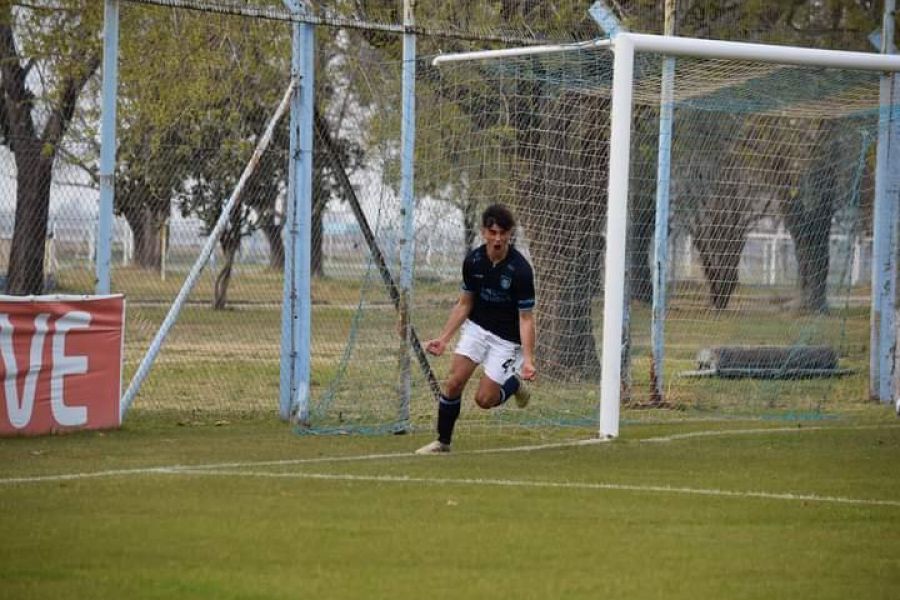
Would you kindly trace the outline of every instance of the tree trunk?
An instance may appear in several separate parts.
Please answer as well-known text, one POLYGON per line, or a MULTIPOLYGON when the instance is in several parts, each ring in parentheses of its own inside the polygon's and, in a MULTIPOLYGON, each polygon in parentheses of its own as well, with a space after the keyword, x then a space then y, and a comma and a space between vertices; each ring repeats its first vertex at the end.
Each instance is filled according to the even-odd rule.
POLYGON ((828 312, 827 289, 830 255, 830 237, 832 214, 831 206, 823 201, 807 214, 808 219, 801 231, 790 231, 794 240, 801 287, 801 309, 808 312, 824 314, 828 312))
POLYGON ((738 270, 741 257, 746 241, 746 232, 734 232, 733 236, 727 236, 719 238, 701 237, 694 237, 694 244, 699 253, 705 277, 709 286, 709 295, 710 305, 717 310, 723 310, 727 308, 731 298, 738 285, 739 277, 738 270))
POLYGON ((219 241, 225 259, 224 264, 217 275, 214 288, 213 309, 220 310, 226 308, 228 291, 233 270, 234 261, 237 253, 240 248, 242 239, 241 225, 242 221, 242 206, 238 202, 231 211, 229 227, 224 231, 219 241))
POLYGON ((150 210, 145 209, 141 211, 145 216, 134 223, 129 221, 134 238, 134 256, 136 264, 142 269, 157 270, 161 268, 162 260, 162 252, 159 235, 165 223, 164 219, 158 215, 154 215, 150 210))
POLYGON ((228 291, 235 257, 240 244, 235 245, 231 244, 224 251, 225 260, 224 264, 217 275, 215 280, 213 308, 218 311, 226 308, 228 291))
POLYGON ((168 217, 168 206, 153 206, 149 199, 149 192, 140 186, 134 186, 129 189, 122 191, 122 196, 118 204, 120 212, 125 218, 132 232, 134 241, 134 261, 139 268, 150 270, 159 270, 162 262, 159 234, 165 224, 168 217))
POLYGON ((314 185, 312 213, 311 216, 311 276, 316 277, 324 277, 324 252, 323 248, 324 230, 323 220, 325 208, 328 200, 327 191, 323 189, 321 185, 314 185))
POLYGON ((739 267, 748 234, 763 216, 768 214, 773 201, 771 191, 772 179, 761 179, 756 173, 763 169, 774 178, 787 169, 777 169, 768 162, 780 157, 761 157, 760 145, 767 141, 765 134, 770 117, 720 116, 714 118, 699 111, 694 114, 686 114, 681 124, 675 123, 681 133, 704 141, 701 146, 687 144, 673 149, 679 183, 677 197, 679 214, 699 253, 709 290, 709 303, 712 308, 722 310, 728 307, 731 298, 739 284, 739 267), (757 170, 747 169, 754 165, 757 170))
POLYGON ((659 112, 655 107, 637 106, 633 119, 633 157, 630 175, 629 196, 628 239, 629 285, 632 299, 648 304, 652 303, 653 291, 653 276, 650 259, 655 233, 656 199, 656 188, 659 135, 658 130, 659 112))
POLYGON ((57 78, 46 78, 41 81, 48 86, 40 92, 52 100, 44 112, 48 115, 42 132, 38 132, 33 116, 35 94, 27 87, 29 72, 35 63, 34 59, 27 61, 27 66, 22 64, 12 27, 14 21, 11 2, 2 2, 0 6, 0 112, 2 118, 4 141, 15 155, 17 174, 16 216, 8 269, 7 293, 17 295, 41 294, 43 290, 44 268, 44 245, 47 233, 53 163, 60 143, 72 119, 80 92, 100 63, 99 53, 71 54, 75 65, 57 78))
POLYGON ((38 140, 27 140, 16 143, 15 159, 17 170, 17 194, 14 229, 10 252, 6 293, 14 295, 35 295, 43 293, 44 281, 44 246, 47 233, 53 160, 42 153, 42 143, 38 140))
POLYGON ((799 195, 783 205, 784 222, 794 242, 801 287, 801 311, 824 314, 828 312, 827 286, 830 258, 830 233, 836 206, 838 179, 837 169, 841 159, 838 154, 840 146, 846 146, 846 141, 837 139, 832 123, 821 123, 818 129, 816 142, 811 152, 812 166, 805 175, 799 195))
MULTIPOLYGON (((521 174, 517 177, 516 208, 528 235, 529 246, 540 296, 536 311, 539 332, 537 353, 540 371, 552 379, 571 380, 597 377, 600 369, 593 325, 593 301, 600 288, 599 276, 605 243, 607 171, 604 167, 608 153, 608 128, 605 99, 574 93, 565 95, 549 105, 521 108, 522 122, 517 124, 519 136, 517 148, 521 174), (565 199, 565 206, 560 206, 560 199, 565 199)), ((542 98, 538 90, 531 90, 523 98, 542 98)))
POLYGON ((266 238, 269 248, 269 268, 274 271, 280 272, 284 272, 284 245, 282 237, 282 229, 281 225, 277 223, 273 214, 269 214, 269 216, 263 220, 260 227, 266 238))
POLYGON ((654 196, 635 197, 630 211, 629 240, 630 286, 632 298, 646 304, 652 303, 653 293, 653 277, 650 265, 650 251, 655 232, 655 206, 646 206, 647 199, 653 204, 654 196))

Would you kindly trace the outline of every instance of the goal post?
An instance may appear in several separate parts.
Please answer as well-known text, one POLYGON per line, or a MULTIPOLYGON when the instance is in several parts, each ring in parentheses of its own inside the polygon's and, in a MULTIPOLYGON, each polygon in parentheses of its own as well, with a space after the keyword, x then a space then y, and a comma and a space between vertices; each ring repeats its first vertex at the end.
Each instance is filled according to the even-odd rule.
POLYGON ((620 309, 624 302, 625 238, 627 219, 632 93, 634 56, 638 52, 650 52, 668 56, 685 56, 701 58, 744 60, 790 65, 895 72, 900 71, 900 56, 803 48, 644 34, 620 33, 613 40, 612 47, 615 54, 612 98, 609 179, 609 204, 607 220, 607 244, 605 283, 604 339, 602 365, 600 425, 600 436, 608 439, 619 435, 620 380, 620 354, 614 351, 622 328, 622 315, 620 309))
MULTIPOLYGON (((130 293, 129 341, 142 349, 126 353, 126 373, 146 377, 145 343, 159 352, 134 414, 165 413, 192 420, 214 415, 274 413, 270 398, 279 397, 282 417, 295 409, 303 434, 421 432, 433 426, 435 394, 453 356, 425 357, 417 340, 436 335, 458 290, 460 261, 479 240, 478 216, 487 205, 502 201, 516 214, 515 243, 535 268, 538 369, 530 407, 477 411, 469 385, 459 427, 492 433, 506 427, 552 429, 551 436, 577 425, 585 435, 617 436, 620 424, 701 419, 815 417, 858 399, 869 345, 859 334, 868 324, 870 249, 870 218, 875 142, 879 135, 878 72, 859 69, 894 67, 891 57, 619 34, 615 38, 439 56, 435 67, 409 44, 403 58, 378 51, 329 62, 327 93, 305 98, 307 134, 283 118, 218 242, 208 241, 288 80, 299 73, 292 43, 306 16, 279 11, 280 25, 241 11, 214 15, 210 4, 124 1, 119 67, 117 196, 145 209, 113 222, 133 234, 134 266, 111 264, 113 282, 130 293), (299 181, 302 160, 312 169, 312 196, 302 212, 290 199, 310 196, 308 181, 299 181), (660 141, 664 105, 671 105, 671 144, 663 151, 660 141), (666 63, 672 65, 672 99, 663 97, 666 63), (149 277, 157 259, 168 269, 165 282, 149 277), (211 261, 201 277, 192 268, 198 255, 211 261), (183 307, 174 327, 166 310, 172 302, 183 307), (187 276, 194 291, 179 292, 180 275, 187 276), (233 45, 210 47, 208 39, 234 40, 233 45), (668 153, 669 177, 659 174, 668 153), (181 82, 204 81, 200 91, 181 82)), ((344 32, 324 33, 316 44, 345 46, 344 32)), ((529 40, 491 40, 526 45, 529 40)))
MULTIPOLYGON (((631 139, 635 120, 633 111, 637 56, 650 55, 772 65, 770 72, 780 66, 849 71, 892 72, 900 71, 900 57, 887 55, 628 33, 622 32, 608 41, 467 53, 440 56, 432 62, 436 66, 464 60, 487 60, 561 55, 567 52, 611 49, 613 53, 608 142, 607 202, 605 220, 602 339, 599 413, 599 435, 604 438, 618 437, 623 379, 622 337, 627 286, 626 276, 629 222, 629 198, 634 192, 635 174, 631 172, 634 149, 631 139)), ((871 136, 867 127, 871 127, 872 119, 867 119, 865 126, 853 127, 852 143, 840 143, 851 134, 832 133, 826 126, 818 139, 832 137, 820 144, 832 153, 843 151, 847 155, 834 158, 847 172, 835 176, 836 165, 829 165, 820 176, 823 181, 808 183, 811 187, 836 186, 839 178, 845 179, 840 195, 851 211, 858 201, 860 183, 871 136)), ((744 142, 744 154, 765 165, 754 165, 759 170, 765 168, 774 172, 778 157, 753 158, 752 133, 749 141, 744 142)), ((874 112, 876 127, 883 126, 876 117, 886 111, 896 116, 897 106, 867 106, 855 109, 868 115, 874 112)), ((796 194, 800 178, 814 175, 782 177, 779 193, 796 194)), ((761 109, 757 120, 781 118, 789 123, 788 112, 769 107, 761 109)), ((735 86, 752 76, 737 72, 720 87, 735 86)), ((821 121, 831 118, 812 98, 806 100, 821 121)), ((814 153, 814 139, 805 139, 795 142, 814 153)), ((797 335, 801 343, 814 336, 802 331, 797 335)), ((735 101, 733 111, 747 111, 735 101)), ((799 158, 790 157, 780 162, 800 162, 799 158)), ((848 229, 845 239, 857 233, 848 229)), ((835 85, 836 93, 841 93, 842 85, 835 85)), ((784 170, 796 165, 782 164, 784 170)), ((711 87, 711 96, 719 92, 711 87)), ((774 90, 772 94, 789 92, 774 90)))

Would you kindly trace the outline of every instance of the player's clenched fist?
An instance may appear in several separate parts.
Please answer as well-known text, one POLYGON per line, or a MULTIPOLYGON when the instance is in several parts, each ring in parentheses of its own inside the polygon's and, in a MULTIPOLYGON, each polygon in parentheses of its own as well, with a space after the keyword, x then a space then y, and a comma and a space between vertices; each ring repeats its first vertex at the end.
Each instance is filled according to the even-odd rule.
POLYGON ((439 339, 433 339, 425 342, 425 350, 432 355, 439 356, 443 354, 446 348, 446 343, 439 339))

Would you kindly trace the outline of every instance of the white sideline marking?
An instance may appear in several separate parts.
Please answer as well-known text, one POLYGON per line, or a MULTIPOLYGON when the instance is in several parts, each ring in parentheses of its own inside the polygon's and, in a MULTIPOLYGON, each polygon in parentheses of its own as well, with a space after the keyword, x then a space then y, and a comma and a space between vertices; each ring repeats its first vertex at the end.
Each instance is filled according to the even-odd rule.
MULTIPOLYGON (((468 478, 429 478, 405 476, 377 475, 372 476, 328 473, 279 473, 271 472, 221 469, 214 466, 174 466, 166 467, 142 468, 3 479, 0 483, 7 484, 78 480, 105 477, 132 475, 160 475, 248 477, 317 480, 351 482, 445 485, 462 485, 531 488, 593 490, 692 495, 731 498, 747 498, 870 506, 900 507, 900 501, 815 495, 815 494, 781 493, 757 491, 740 491, 666 486, 579 482, 566 482, 468 478)), ((401 456, 416 456, 405 454, 401 456)))
MULTIPOLYGON (((84 472, 5 478, 0 478, 0 486, 7 485, 69 481, 121 476, 212 472, 223 469, 301 465, 306 464, 363 461, 386 459, 411 458, 418 460, 435 460, 435 457, 421 457, 412 452, 400 452, 360 455, 220 463, 193 465, 176 465, 84 472)), ((860 426, 827 426, 708 430, 633 440, 637 443, 657 443, 704 437, 777 433, 795 433, 830 430, 897 429, 900 425, 864 425, 860 426)), ((535 451, 602 444, 612 441, 600 438, 583 439, 524 446, 504 447, 453 452, 452 456, 535 451)), ((620 486, 609 484, 608 489, 621 489, 678 491, 679 488, 660 487, 620 486)), ((834 499, 828 501, 846 501, 900 506, 900 501, 834 499)), ((547 482, 540 485, 561 487, 584 486, 602 486, 608 484, 572 484, 547 482)), ((788 497, 805 500, 806 496, 775 495, 772 497, 788 497)), ((721 495, 754 493, 715 492, 721 495)), ((341 475, 332 477, 348 479, 354 476, 341 475)), ((398 478, 403 481, 417 481, 413 479, 398 478)), ((524 485, 536 485, 529 482, 520 482, 524 485)), ((323 479, 330 476, 320 475, 323 479)), ((438 482, 443 480, 426 480, 438 482)), ((461 482, 471 480, 455 480, 461 482)))
MULTIPOLYGON (((188 471, 209 471, 221 469, 301 465, 306 464, 378 460, 381 459, 414 458, 421 460, 421 457, 412 452, 401 452, 361 455, 289 459, 202 464, 196 465, 176 465, 62 474, 6 478, 0 479, 0 485, 49 482, 120 476, 174 473, 188 471)), ((454 452, 454 455, 483 454, 509 452, 522 452, 598 444, 607 442, 599 438, 537 445, 496 448, 454 452)))
POLYGON ((169 467, 154 467, 108 470, 91 472, 69 473, 39 476, 17 477, 0 479, 0 485, 71 481, 99 478, 135 475, 163 474, 177 472, 183 468, 177 465, 169 467))
POLYGON ((750 435, 770 433, 798 433, 816 431, 839 430, 862 430, 885 429, 897 429, 899 425, 862 425, 858 426, 814 426, 792 427, 766 428, 738 429, 729 429, 707 430, 635 440, 642 443, 656 443, 677 441, 696 438, 735 435, 750 435))
POLYGON ((404 476, 378 475, 367 476, 363 475, 319 473, 279 473, 256 471, 210 470, 187 468, 182 470, 167 472, 173 474, 278 478, 286 478, 377 483, 408 483, 439 485, 463 485, 531 488, 546 488, 641 492, 694 495, 735 498, 755 498, 773 500, 800 501, 872 506, 900 507, 900 501, 842 497, 807 494, 742 491, 664 486, 605 483, 540 481, 498 479, 442 478, 428 478, 404 476))

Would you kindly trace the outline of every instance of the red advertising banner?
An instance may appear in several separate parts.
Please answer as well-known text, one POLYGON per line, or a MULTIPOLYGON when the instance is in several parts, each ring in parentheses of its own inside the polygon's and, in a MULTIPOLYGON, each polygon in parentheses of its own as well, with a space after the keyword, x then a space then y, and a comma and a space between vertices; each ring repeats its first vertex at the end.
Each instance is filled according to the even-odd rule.
POLYGON ((0 436, 19 435, 37 435, 76 429, 105 429, 119 427, 121 420, 119 405, 123 354, 125 301, 123 296, 35 296, 21 297, 0 295, 0 430, 0 436))

